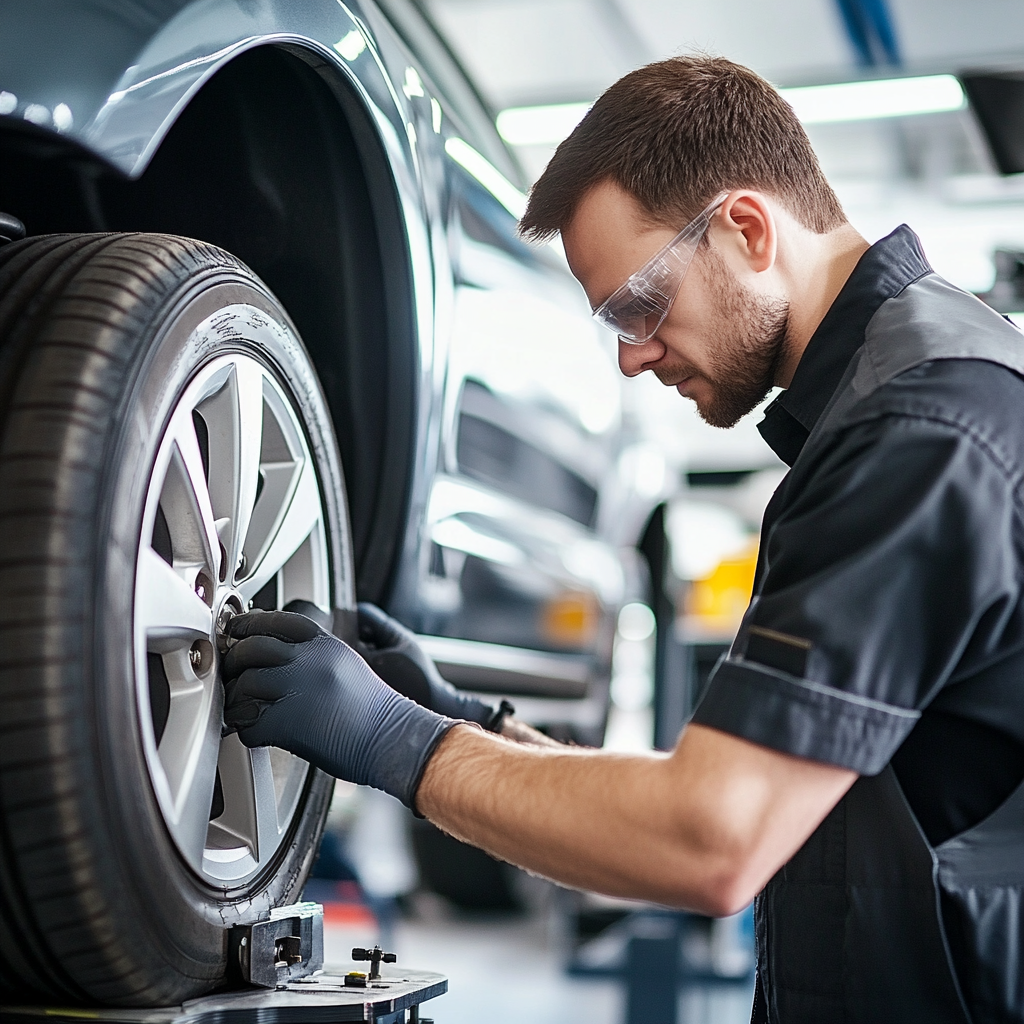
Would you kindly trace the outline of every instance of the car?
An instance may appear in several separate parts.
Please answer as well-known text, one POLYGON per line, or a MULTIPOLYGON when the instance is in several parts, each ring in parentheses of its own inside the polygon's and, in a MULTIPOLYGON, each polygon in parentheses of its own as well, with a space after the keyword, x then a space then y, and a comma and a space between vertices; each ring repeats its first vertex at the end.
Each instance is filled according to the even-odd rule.
POLYGON ((525 184, 487 109, 436 32, 412 0, 103 0, 8 0, 0 10, 0 295, 0 992, 3 1000, 139 1006, 175 1004, 226 983, 228 929, 297 899, 312 865, 333 782, 284 750, 248 749, 222 730, 224 623, 243 610, 312 601, 340 637, 355 640, 355 600, 375 601, 416 631, 451 682, 494 699, 511 696, 525 719, 557 736, 600 744, 607 712, 609 667, 619 607, 645 593, 647 570, 640 552, 670 486, 643 431, 624 419, 611 338, 601 336, 557 246, 526 246, 515 233, 525 184))

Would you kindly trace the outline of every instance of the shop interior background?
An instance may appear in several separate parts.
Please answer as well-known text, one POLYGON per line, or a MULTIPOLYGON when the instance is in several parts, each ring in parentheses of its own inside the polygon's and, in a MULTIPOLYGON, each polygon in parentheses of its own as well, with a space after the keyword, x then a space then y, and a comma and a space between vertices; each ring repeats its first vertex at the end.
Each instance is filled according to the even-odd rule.
MULTIPOLYGON (((937 272, 1013 316, 1024 303, 1018 291, 1024 267, 1024 173, 1002 173, 962 83, 972 74, 1024 74, 1024 6, 1015 0, 478 0, 425 0, 420 4, 475 81, 523 168, 524 186, 536 179, 557 146, 604 88, 634 67, 693 50, 721 55, 752 67, 782 89, 800 114, 825 171, 853 224, 872 243, 905 221, 919 234, 937 272)), ((457 866, 491 893, 452 900, 452 886, 431 884, 429 864, 455 853, 392 799, 339 783, 317 874, 306 894, 327 904, 327 955, 344 961, 349 946, 382 941, 395 947, 402 961, 450 975, 450 993, 430 1005, 433 1018, 445 1024, 518 1021, 601 1024, 623 1020, 625 991, 620 977, 634 905, 568 892, 463 849, 457 866)), ((674 643, 692 702, 713 661, 728 642, 749 595, 761 515, 784 469, 756 432, 757 411, 728 433, 705 426, 688 403, 649 376, 621 382, 622 411, 659 439, 658 451, 633 469, 653 492, 666 491, 675 617, 674 643)), ((749 1020, 752 957, 749 913, 721 922, 689 920, 681 951, 687 968, 706 981, 680 990, 679 1020, 729 1024, 749 1020)), ((651 749, 655 745, 653 694, 654 617, 646 603, 633 602, 619 616, 607 747, 623 750, 651 749)))

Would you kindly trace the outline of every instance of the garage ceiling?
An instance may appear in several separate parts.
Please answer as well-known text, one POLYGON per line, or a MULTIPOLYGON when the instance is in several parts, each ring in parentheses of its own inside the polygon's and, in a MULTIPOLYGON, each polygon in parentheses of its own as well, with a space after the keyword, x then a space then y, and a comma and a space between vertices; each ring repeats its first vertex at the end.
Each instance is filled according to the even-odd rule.
MULTIPOLYGON (((782 86, 860 77, 856 50, 845 27, 838 0, 518 0, 425 0, 426 6, 495 108, 539 103, 590 100, 620 76, 640 64, 697 48, 719 53, 750 66, 782 86)), ((1024 64, 1024 4, 1019 0, 889 0, 887 7, 906 72, 957 71, 967 66, 1024 64)))
MULTIPOLYGON (((971 68, 1024 68, 1024 0, 417 0, 427 9, 496 112, 509 107, 593 100, 607 86, 639 64, 696 49, 722 54, 750 66, 781 86, 847 81, 857 78, 956 72, 971 68), (875 67, 865 67, 843 14, 843 8, 887 18, 899 50, 900 66, 886 66, 882 51, 875 67)), ((1002 179, 996 175, 986 145, 969 110, 915 117, 808 126, 810 137, 853 222, 873 241, 905 219, 920 232, 936 268, 959 285, 981 292, 992 285, 992 250, 998 245, 1024 249, 1024 174, 1002 179)), ((527 180, 536 179, 553 152, 554 145, 516 146, 527 180)))

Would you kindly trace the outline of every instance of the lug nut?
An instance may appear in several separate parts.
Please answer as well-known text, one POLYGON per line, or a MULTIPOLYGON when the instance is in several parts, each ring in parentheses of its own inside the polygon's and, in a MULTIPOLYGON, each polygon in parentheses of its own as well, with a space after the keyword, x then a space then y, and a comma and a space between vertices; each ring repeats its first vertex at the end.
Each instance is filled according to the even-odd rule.
POLYGON ((233 642, 227 634, 227 628, 231 618, 243 612, 243 606, 239 597, 235 594, 231 594, 225 600, 218 614, 215 629, 215 643, 221 654, 225 654, 233 642))
POLYGON ((204 675, 212 668, 214 659, 213 647, 208 640, 197 640, 192 645, 189 651, 189 662, 196 675, 204 675))

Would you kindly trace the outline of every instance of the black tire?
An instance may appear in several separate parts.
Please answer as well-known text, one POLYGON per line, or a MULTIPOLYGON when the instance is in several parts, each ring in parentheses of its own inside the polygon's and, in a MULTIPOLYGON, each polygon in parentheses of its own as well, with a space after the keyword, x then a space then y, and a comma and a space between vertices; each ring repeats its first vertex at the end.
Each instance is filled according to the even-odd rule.
MULTIPOLYGON (((303 459, 316 470, 320 494, 315 543, 326 541, 330 603, 341 609, 353 607, 347 515, 341 471, 329 417, 314 374, 286 314, 264 285, 234 257, 208 244, 162 234, 48 235, 0 248, 0 995, 6 1003, 30 998, 130 1006, 175 1004, 224 983, 228 928, 297 899, 315 854, 333 785, 327 775, 288 762, 295 790, 273 841, 264 843, 249 876, 216 881, 183 854, 154 789, 161 737, 159 685, 137 673, 135 569, 145 554, 142 525, 161 441, 177 397, 218 359, 235 359, 226 373, 257 364, 260 396, 282 394, 305 434, 303 459)), ((203 451, 208 485, 220 441, 207 437, 203 451)), ((221 543, 218 566, 226 587, 236 585, 221 543)), ((209 820, 224 809, 218 767, 209 820)), ((220 684, 206 682, 203 691, 215 702, 220 684)), ((219 730, 219 703, 210 711, 219 730)), ((215 678, 215 667, 194 668, 215 678)), ((159 552, 156 527, 150 543, 159 552)))

